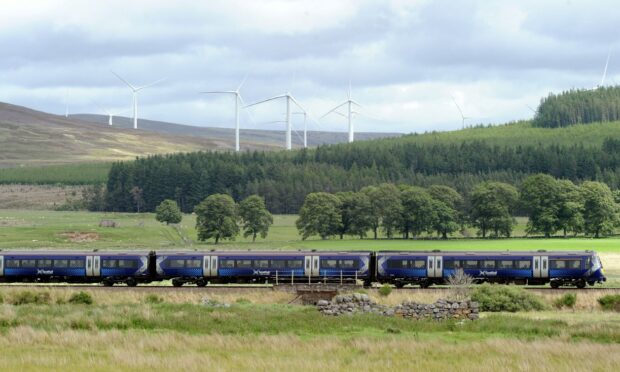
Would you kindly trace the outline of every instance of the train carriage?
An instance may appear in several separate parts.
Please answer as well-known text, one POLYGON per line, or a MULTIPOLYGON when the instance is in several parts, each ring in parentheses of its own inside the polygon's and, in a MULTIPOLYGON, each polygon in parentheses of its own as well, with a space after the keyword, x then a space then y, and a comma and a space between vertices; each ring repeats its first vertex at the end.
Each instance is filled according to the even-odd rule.
POLYGON ((80 283, 101 282, 107 285, 111 285, 118 282, 124 282, 130 285, 135 285, 141 281, 147 281, 151 279, 148 270, 148 253, 130 252, 108 252, 102 253, 90 251, 86 252, 70 251, 66 252, 54 251, 0 251, 0 280, 6 282, 73 282, 80 283))
POLYGON ((159 252, 157 256, 157 275, 165 279, 172 279, 173 285, 178 286, 188 283, 192 283, 203 286, 209 283, 224 283, 287 282, 327 282, 363 280, 370 284, 370 252, 309 252, 299 251, 295 252, 239 251, 212 251, 207 253, 197 252, 159 252))
POLYGON ((484 282, 542 285, 548 283, 554 288, 569 285, 581 288, 605 281, 600 260, 594 251, 547 252, 545 251, 531 252, 418 252, 377 252, 376 278, 380 282, 394 283, 398 288, 411 283, 425 288, 433 284, 442 284, 459 269, 479 283, 484 282))

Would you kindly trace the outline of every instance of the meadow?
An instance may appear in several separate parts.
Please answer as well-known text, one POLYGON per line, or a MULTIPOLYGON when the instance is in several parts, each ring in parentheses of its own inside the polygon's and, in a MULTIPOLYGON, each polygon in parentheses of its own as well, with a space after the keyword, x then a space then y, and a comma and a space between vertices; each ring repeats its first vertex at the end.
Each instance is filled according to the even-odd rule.
MULTIPOLYGON (((15 305, 15 299, 23 294, 23 289, 0 287, 4 303, 0 305, 0 346, 3 351, 0 366, 1 370, 108 370, 111 364, 118 370, 168 370, 172 368, 186 370, 334 370, 372 370, 455 369, 467 371, 515 370, 613 370, 620 362, 620 314, 593 308, 525 313, 484 313, 477 322, 451 322, 413 321, 395 317, 388 318, 370 314, 339 317, 322 316, 314 307, 287 304, 294 295, 280 292, 229 292, 225 294, 210 293, 208 288, 199 292, 177 291, 155 295, 131 291, 87 291, 95 298, 92 305, 66 303, 75 289, 37 289, 29 291, 47 294, 45 303, 15 305), (210 299, 231 303, 230 308, 215 308, 199 304, 206 295, 210 299)), ((371 297, 385 304, 403 300, 430 301, 429 295, 399 294, 381 297, 372 292, 371 297)))

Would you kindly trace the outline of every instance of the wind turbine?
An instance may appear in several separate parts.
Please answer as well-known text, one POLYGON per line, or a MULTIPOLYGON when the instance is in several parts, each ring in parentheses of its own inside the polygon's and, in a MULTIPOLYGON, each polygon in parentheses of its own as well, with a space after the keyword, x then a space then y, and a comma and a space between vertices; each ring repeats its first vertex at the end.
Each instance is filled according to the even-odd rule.
POLYGON ((149 84, 137 87, 135 87, 113 71, 111 71, 116 77, 124 83, 132 90, 133 102, 133 128, 136 129, 138 128, 138 110, 137 97, 137 93, 141 90, 154 85, 166 79, 163 78, 149 84))
POLYGON ((610 50, 609 50, 605 66, 602 78, 599 87, 603 87, 604 85, 605 80, 607 72, 609 62, 611 53, 611 47, 610 50))
POLYGON ((305 113, 307 113, 306 111, 299 103, 289 92, 284 93, 286 94, 279 95, 266 99, 252 103, 243 107, 246 108, 267 102, 278 99, 285 98, 286 100, 286 126, 285 145, 287 150, 292 150, 292 140, 291 136, 292 130, 292 118, 291 103, 295 104, 299 109, 305 113))
POLYGON ((341 103, 327 112, 327 113, 319 118, 323 118, 332 113, 337 114, 346 118, 348 122, 348 141, 349 143, 354 141, 354 132, 353 115, 358 113, 352 110, 354 105, 362 109, 362 106, 351 98, 351 84, 349 84, 349 87, 347 100, 341 103), (338 109, 346 105, 347 109, 347 115, 340 113, 338 109))
POLYGON ((68 100, 68 90, 66 87, 64 96, 65 110, 65 116, 67 119, 69 115, 68 100))
POLYGON ((127 109, 118 111, 111 111, 113 110, 103 108, 102 106, 95 102, 96 105, 107 115, 108 115, 108 124, 109 126, 113 126, 113 120, 114 116, 118 116, 118 115, 127 111, 129 111, 127 109))
POLYGON ((199 92, 205 94, 233 94, 235 97, 235 151, 238 152, 240 151, 240 104, 245 105, 244 101, 239 91, 247 79, 247 74, 235 91, 213 91, 199 92))
POLYGON ((453 96, 451 96, 452 99, 460 114, 462 118, 462 129, 466 128, 465 127, 465 120, 468 119, 472 119, 469 117, 464 116, 463 112, 453 96))

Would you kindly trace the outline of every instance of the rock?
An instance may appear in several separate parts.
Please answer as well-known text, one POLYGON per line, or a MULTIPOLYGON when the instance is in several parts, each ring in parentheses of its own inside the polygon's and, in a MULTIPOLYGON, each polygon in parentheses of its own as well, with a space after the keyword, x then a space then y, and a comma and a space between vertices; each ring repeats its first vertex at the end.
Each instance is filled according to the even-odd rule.
POLYGON ((325 300, 320 300, 317 302, 317 306, 322 307, 328 306, 329 305, 329 301, 325 300))

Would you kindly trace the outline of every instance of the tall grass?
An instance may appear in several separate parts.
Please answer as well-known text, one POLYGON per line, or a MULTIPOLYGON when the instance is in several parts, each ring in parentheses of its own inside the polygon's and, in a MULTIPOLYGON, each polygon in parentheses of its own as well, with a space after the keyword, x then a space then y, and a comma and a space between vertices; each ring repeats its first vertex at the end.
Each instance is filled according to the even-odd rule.
POLYGON ((56 165, 28 167, 6 168, 0 168, 0 184, 39 184, 86 185, 106 182, 108 173, 111 166, 111 163, 77 163, 79 164, 56 165))

